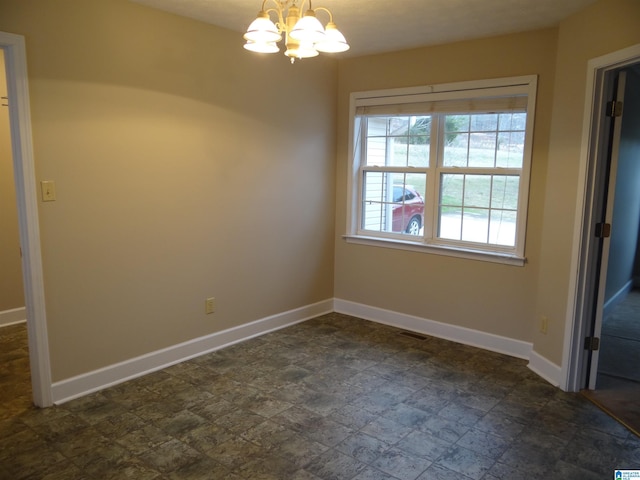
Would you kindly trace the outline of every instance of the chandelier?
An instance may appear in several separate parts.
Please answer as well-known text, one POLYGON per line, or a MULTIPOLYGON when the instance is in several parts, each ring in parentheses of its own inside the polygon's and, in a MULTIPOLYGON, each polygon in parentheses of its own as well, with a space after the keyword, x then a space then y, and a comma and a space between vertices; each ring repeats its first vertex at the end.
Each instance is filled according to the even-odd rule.
MULTIPOLYGON (((262 53, 276 53, 281 50, 277 44, 285 37, 285 55, 290 58, 292 63, 297 59, 313 57, 317 56, 319 52, 328 53, 344 52, 350 48, 343 34, 338 30, 328 9, 321 7, 313 9, 310 0, 309 6, 304 15, 300 15, 301 9, 297 5, 297 0, 263 0, 262 7, 257 17, 250 25, 244 35, 246 41, 244 48, 251 51, 262 53), (329 15, 329 21, 324 27, 315 15, 319 10, 329 15), (275 8, 264 9, 270 1, 275 8), (275 24, 271 19, 270 14, 274 14, 277 18, 275 24)), ((302 0, 301 7, 307 1, 302 0)))

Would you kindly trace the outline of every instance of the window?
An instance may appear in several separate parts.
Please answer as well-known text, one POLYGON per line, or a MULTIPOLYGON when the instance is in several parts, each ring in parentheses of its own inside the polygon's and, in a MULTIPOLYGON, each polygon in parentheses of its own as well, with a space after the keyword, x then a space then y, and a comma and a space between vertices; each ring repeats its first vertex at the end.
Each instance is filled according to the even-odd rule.
POLYGON ((355 93, 351 95, 352 129, 351 180, 349 184, 349 229, 347 237, 350 241, 381 244, 398 248, 408 248, 520 264, 524 262, 524 246, 536 81, 536 76, 403 89, 355 93))

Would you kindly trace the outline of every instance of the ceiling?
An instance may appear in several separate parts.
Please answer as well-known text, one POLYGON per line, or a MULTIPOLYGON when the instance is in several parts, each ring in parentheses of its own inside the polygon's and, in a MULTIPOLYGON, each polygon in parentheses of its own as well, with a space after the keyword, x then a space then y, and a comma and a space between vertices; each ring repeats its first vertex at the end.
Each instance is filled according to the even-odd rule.
MULTIPOLYGON (((357 56, 405 49, 550 27, 570 15, 595 2, 597 0, 398 0, 385 2, 373 0, 314 0, 313 7, 327 7, 333 13, 334 21, 352 47, 345 55, 357 56)), ((261 0, 130 0, 138 3, 243 33, 261 8, 261 0)), ((322 11, 317 15, 324 25, 328 19, 322 11)), ((298 6, 303 1, 306 9, 306 0, 298 0, 298 6)))

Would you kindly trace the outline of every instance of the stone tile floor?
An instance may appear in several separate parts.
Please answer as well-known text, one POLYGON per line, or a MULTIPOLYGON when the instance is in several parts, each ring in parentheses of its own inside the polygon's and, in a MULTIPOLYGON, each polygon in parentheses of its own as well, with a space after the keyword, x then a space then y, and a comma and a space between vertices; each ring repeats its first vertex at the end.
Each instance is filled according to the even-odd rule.
POLYGON ((478 479, 612 479, 614 468, 640 469, 640 439, 579 395, 565 393, 541 380, 527 368, 525 361, 434 338, 416 339, 397 329, 338 314, 330 314, 192 360, 49 409, 30 407, 25 325, 0 328, 0 479, 76 480, 117 479, 156 480, 197 479, 377 480, 478 479))

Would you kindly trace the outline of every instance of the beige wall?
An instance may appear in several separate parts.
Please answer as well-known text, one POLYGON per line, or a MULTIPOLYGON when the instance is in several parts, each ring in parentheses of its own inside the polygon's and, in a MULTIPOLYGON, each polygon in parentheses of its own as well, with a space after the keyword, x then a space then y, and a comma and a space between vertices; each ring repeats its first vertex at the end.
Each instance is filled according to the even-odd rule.
POLYGON ((542 221, 554 75, 557 32, 554 28, 541 31, 445 45, 341 61, 339 69, 339 108, 336 237, 336 267, 335 296, 342 299, 525 341, 531 341, 535 314, 536 286, 540 252, 540 227, 542 221), (346 232, 346 190, 349 94, 354 91, 444 83, 524 75, 539 74, 526 253, 528 263, 521 267, 345 243, 340 236, 346 232))
MULTIPOLYGON (((0 107, 0 312, 24 307, 24 302, 17 213, 13 167, 8 111, 7 107, 0 107)), ((0 48, 0 96, 7 96, 4 57, 4 52, 0 48)), ((8 103, 4 99, 1 103, 8 103)))
POLYGON ((337 63, 327 58, 291 65, 283 55, 259 58, 243 50, 239 34, 120 0, 23 0, 3 3, 0 9, 0 30, 26 36, 37 180, 55 180, 58 201, 39 204, 51 364, 54 382, 204 335, 333 297, 335 109, 337 63), (204 300, 215 295, 218 309, 214 315, 204 315, 204 300))
POLYGON ((559 29, 559 34, 551 140, 549 148, 549 166, 542 237, 542 251, 536 311, 549 317, 549 333, 545 336, 536 333, 534 337, 534 347, 539 353, 557 364, 561 362, 567 313, 571 306, 569 299, 569 284, 571 276, 570 262, 572 253, 577 246, 573 244, 574 223, 582 216, 575 213, 578 190, 577 179, 579 172, 588 60, 640 43, 640 3, 636 0, 601 0, 593 5, 562 22, 559 29))

